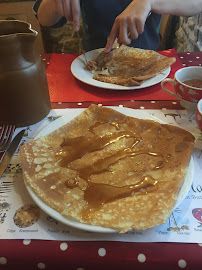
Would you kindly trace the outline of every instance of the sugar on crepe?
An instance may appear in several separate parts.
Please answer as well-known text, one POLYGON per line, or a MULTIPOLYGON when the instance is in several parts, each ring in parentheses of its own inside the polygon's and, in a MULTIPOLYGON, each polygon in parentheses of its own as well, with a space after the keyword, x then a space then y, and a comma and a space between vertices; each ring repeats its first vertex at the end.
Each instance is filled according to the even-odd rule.
POLYGON ((45 203, 63 215, 83 223, 118 229, 121 232, 126 232, 131 229, 142 230, 162 224, 166 221, 174 207, 180 190, 183 184, 194 145, 194 136, 187 131, 175 126, 160 123, 150 120, 143 120, 127 116, 110 108, 92 105, 71 121, 55 131, 47 135, 23 145, 20 150, 21 155, 24 180, 45 203))

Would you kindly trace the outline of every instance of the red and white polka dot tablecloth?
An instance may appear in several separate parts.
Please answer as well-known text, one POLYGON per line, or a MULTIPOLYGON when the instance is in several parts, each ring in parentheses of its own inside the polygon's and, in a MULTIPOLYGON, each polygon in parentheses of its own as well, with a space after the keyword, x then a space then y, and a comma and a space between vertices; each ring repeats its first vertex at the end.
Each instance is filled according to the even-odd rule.
MULTIPOLYGON (((27 269, 49 269, 53 270, 57 269, 66 270, 103 270, 107 269, 124 270, 122 269, 132 270, 136 269, 141 270, 153 269, 158 270, 177 270, 181 269, 198 270, 202 268, 202 244, 166 243, 135 243, 104 241, 62 241, 28 240, 0 240, 0 269, 27 269)), ((153 100, 124 100, 102 101, 102 105, 112 105, 117 106, 121 105, 132 108, 151 109, 181 109, 180 103, 176 100, 155 100, 155 96, 153 100)), ((178 57, 184 66, 197 65, 202 65, 202 53, 197 52, 195 53, 178 53, 178 57)), ((61 99, 61 102, 52 103, 52 108, 67 108, 88 107, 92 102, 88 101, 76 102, 63 102, 61 99)), ((44 54, 42 57, 47 68, 51 58, 51 54, 44 54)), ((98 104, 101 102, 93 102, 98 104)))
POLYGON ((197 270, 201 268, 202 249, 202 245, 198 244, 160 243, 134 243, 112 242, 72 242, 31 240, 1 240, 0 256, 0 268, 5 269, 50 269, 91 270, 116 269, 121 270, 125 269, 129 270, 140 269, 151 269, 160 270, 164 269, 168 270, 193 269, 197 270))

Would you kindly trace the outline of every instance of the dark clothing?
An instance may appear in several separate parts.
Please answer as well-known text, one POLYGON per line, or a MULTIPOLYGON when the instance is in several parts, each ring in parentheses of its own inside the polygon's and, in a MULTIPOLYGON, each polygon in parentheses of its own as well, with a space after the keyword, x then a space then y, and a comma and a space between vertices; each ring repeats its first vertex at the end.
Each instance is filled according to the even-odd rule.
MULTIPOLYGON (((115 19, 133 0, 80 0, 81 6, 83 25, 84 33, 82 42, 84 50, 87 51, 99 48, 102 48, 106 46, 107 38, 109 35, 115 19)), ((132 41, 131 46, 144 49, 156 50, 158 48, 160 40, 159 34, 157 30, 161 19, 161 15, 155 13, 151 13, 146 22, 144 32, 137 39, 132 41)), ((66 19, 63 17, 53 27, 61 27, 66 23, 66 19)), ((35 4, 33 8, 36 13, 42 0, 36 0, 35 4)))

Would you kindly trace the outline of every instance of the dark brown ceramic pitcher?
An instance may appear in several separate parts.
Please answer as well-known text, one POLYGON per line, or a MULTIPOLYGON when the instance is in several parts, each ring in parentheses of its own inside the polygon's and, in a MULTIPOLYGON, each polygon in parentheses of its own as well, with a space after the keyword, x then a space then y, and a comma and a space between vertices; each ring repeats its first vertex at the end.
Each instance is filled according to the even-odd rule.
POLYGON ((23 21, 7 20, 0 20, 0 125, 5 124, 14 124, 17 126, 27 126, 36 123, 44 118, 50 112, 50 101, 48 88, 45 68, 41 58, 35 47, 35 43, 38 33, 34 30, 31 29, 31 25, 23 21))

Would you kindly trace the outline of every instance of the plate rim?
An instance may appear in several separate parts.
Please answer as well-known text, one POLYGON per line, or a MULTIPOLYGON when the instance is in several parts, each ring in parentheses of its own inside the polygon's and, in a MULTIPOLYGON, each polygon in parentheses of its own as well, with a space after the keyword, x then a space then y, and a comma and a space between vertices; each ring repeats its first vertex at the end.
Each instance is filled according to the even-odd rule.
MULTIPOLYGON (((44 212, 60 222, 73 228, 74 228, 91 232, 100 233, 116 233, 120 231, 119 229, 116 229, 83 223, 73 219, 74 218, 64 216, 54 209, 46 204, 44 201, 43 202, 25 181, 25 186, 27 190, 31 197, 34 201, 44 212)), ((180 200, 177 200, 173 210, 179 206, 182 202, 188 193, 190 189, 191 185, 193 181, 194 171, 194 165, 193 158, 191 155, 190 161, 185 178, 185 180, 178 195, 178 199, 180 197, 180 193, 183 191, 183 187, 188 180, 189 180, 189 184, 185 188, 185 193, 181 196, 180 200), (188 176, 191 179, 187 180, 188 176)), ((56 126, 57 123, 59 123, 59 127, 56 127, 57 129, 69 122, 76 117, 71 115, 67 113, 67 114, 55 120, 45 127, 36 135, 34 139, 37 139, 43 136, 44 130, 48 134, 55 130, 49 131, 52 126, 56 126), (63 122, 64 119, 69 117, 72 119, 63 122)), ((104 107, 112 108, 120 112, 125 111, 125 114, 134 114, 132 113, 137 112, 130 108, 125 107, 109 106, 104 107)), ((157 121, 162 124, 166 123, 162 120, 156 117, 142 111, 137 113, 143 114, 149 118, 142 118, 157 121)), ((68 108, 68 110, 75 110, 78 116, 86 108, 68 108)), ((137 114, 132 117, 137 117, 137 114)))

